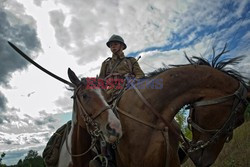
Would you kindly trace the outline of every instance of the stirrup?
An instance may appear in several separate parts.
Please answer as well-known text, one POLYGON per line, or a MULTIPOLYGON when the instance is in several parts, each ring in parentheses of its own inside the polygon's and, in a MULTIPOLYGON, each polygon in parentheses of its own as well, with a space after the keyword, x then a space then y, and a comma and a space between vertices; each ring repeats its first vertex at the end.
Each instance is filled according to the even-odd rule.
POLYGON ((97 160, 95 159, 91 160, 90 159, 89 166, 90 167, 102 167, 101 163, 97 160))
MULTIPOLYGON (((93 166, 94 167, 108 167, 108 161, 107 157, 100 154, 96 156, 89 162, 89 165, 94 164, 92 165, 96 165, 98 166, 93 166), (98 159, 101 161, 96 160, 98 159)), ((89 167, 93 167, 91 166, 89 166, 89 167)))

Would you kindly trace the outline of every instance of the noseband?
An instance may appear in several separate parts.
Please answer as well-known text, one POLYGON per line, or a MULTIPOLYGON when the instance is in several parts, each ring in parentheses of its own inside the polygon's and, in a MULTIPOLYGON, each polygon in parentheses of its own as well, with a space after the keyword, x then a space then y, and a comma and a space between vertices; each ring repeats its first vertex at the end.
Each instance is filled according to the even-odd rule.
POLYGON ((193 128, 202 133, 209 134, 213 135, 207 142, 200 140, 195 143, 185 143, 188 145, 187 152, 190 153, 194 152, 198 150, 203 149, 209 145, 209 144, 214 142, 221 136, 226 134, 227 136, 227 141, 230 141, 236 121, 236 115, 238 114, 241 104, 245 105, 246 106, 248 105, 248 101, 246 100, 247 94, 247 90, 243 85, 240 81, 240 85, 239 88, 233 94, 213 99, 200 101, 194 103, 189 106, 190 108, 190 112, 189 116, 187 120, 188 124, 193 128), (195 107, 199 107, 213 105, 219 104, 228 101, 233 98, 234 98, 234 100, 230 115, 226 121, 220 129, 213 129, 211 130, 205 129, 200 126, 192 120, 192 116, 195 111, 195 107))

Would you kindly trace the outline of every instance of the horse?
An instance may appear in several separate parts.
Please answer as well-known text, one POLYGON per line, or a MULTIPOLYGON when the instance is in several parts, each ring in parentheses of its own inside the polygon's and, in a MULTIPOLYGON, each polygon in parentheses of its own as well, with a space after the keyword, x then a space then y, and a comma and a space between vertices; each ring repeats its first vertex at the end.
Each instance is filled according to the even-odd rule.
MULTIPOLYGON (((147 167, 180 166, 178 155, 178 146, 180 139, 178 128, 173 123, 174 117, 183 106, 190 105, 195 109, 192 113, 192 121, 204 129, 222 129, 214 136, 194 130, 193 133, 193 139, 191 143, 190 156, 198 160, 195 164, 198 166, 209 166, 214 162, 227 139, 228 135, 224 130, 228 128, 233 129, 242 124, 244 120, 243 116, 246 106, 246 96, 249 97, 249 93, 246 95, 246 89, 241 78, 231 71, 223 71, 222 68, 217 69, 204 63, 192 63, 163 71, 145 79, 145 82, 139 82, 134 84, 133 88, 124 92, 117 102, 116 108, 119 114, 119 118, 121 123, 123 136, 120 140, 115 151, 117 163, 118 167, 147 167), (204 142, 209 144, 196 150, 204 142), (203 105, 208 103, 212 105, 203 105)), ((235 62, 232 60, 225 62, 217 63, 219 68, 229 64, 235 62)), ((82 161, 88 161, 87 157, 82 157, 82 161)), ((218 60, 219 56, 213 59, 218 60)))
POLYGON ((58 167, 67 167, 71 166, 78 167, 88 167, 88 161, 81 161, 83 155, 88 159, 92 159, 94 154, 90 151, 97 140, 103 140, 109 143, 112 143, 119 139, 122 135, 121 125, 120 122, 114 114, 110 107, 104 99, 101 93, 101 89, 86 89, 86 78, 80 81, 72 70, 68 68, 68 75, 71 82, 75 85, 73 99, 74 99, 73 108, 71 128, 62 146, 59 157, 58 167))
MULTIPOLYGON (((195 165, 203 167, 213 164, 225 143, 232 133, 232 131, 244 122, 244 112, 246 108, 247 102, 246 98, 249 98, 249 90, 246 89, 244 82, 239 74, 231 70, 224 70, 226 65, 234 64, 242 58, 240 57, 231 59, 231 60, 226 59, 219 61, 224 51, 213 58, 213 66, 209 66, 209 64, 202 59, 197 58, 198 62, 193 62, 189 58, 191 64, 179 66, 166 70, 162 70, 158 73, 150 77, 148 83, 144 84, 144 89, 131 89, 124 92, 117 104, 117 108, 122 126, 123 136, 121 139, 116 151, 117 163, 118 167, 148 167, 179 166, 176 153, 178 149, 177 143, 179 138, 176 133, 177 129, 167 126, 166 122, 171 123, 176 115, 183 106, 190 105, 193 109, 189 121, 193 128, 193 137, 188 150, 190 156, 194 161, 195 165), (168 145, 165 144, 164 135, 152 125, 155 125, 161 128, 165 126, 169 127, 169 137, 168 145), (146 85, 156 85, 154 90, 146 85), (153 82, 158 80, 163 82, 161 83, 153 82), (153 113, 158 110, 158 114, 153 113)), ((139 83, 137 87, 143 87, 139 83)))

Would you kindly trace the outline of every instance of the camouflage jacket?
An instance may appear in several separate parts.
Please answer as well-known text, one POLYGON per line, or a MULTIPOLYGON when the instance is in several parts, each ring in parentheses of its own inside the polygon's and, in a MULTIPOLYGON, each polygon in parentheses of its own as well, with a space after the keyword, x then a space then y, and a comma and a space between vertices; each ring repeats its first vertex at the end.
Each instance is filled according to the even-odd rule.
POLYGON ((126 57, 123 55, 119 56, 121 57, 115 56, 113 54, 112 58, 107 58, 102 64, 99 76, 101 78, 108 78, 116 76, 119 76, 119 78, 123 78, 125 74, 129 74, 128 73, 133 75, 137 78, 142 78, 144 77, 144 73, 141 69, 138 63, 135 58, 131 57, 126 57))

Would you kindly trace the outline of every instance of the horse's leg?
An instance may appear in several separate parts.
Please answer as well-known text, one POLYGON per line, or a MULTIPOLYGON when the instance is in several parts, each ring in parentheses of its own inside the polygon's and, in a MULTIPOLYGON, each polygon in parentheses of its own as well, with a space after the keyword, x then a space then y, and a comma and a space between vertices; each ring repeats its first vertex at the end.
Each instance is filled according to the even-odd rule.
POLYGON ((147 150, 143 160, 143 167, 165 167, 165 163, 167 155, 167 151, 166 150, 168 146, 166 146, 164 140, 163 135, 161 131, 153 131, 151 137, 149 144, 147 147, 147 150), (155 163, 152 163, 153 162, 155 163))

